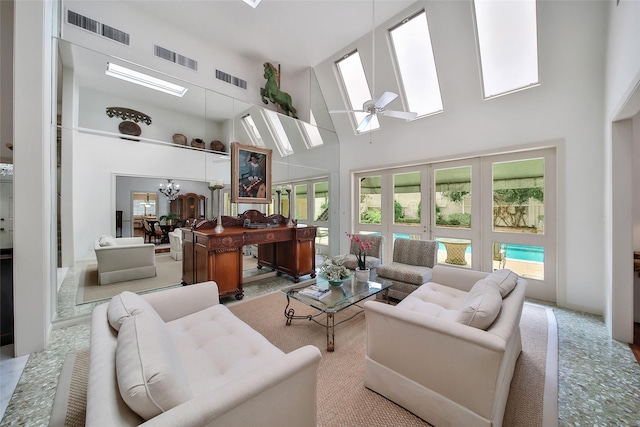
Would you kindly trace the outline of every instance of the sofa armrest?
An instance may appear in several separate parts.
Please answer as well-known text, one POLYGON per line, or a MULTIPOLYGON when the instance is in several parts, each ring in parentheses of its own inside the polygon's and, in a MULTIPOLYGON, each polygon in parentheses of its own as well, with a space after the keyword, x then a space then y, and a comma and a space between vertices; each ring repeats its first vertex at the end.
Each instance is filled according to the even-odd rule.
POLYGON ((433 267, 431 281, 436 283, 468 292, 478 280, 485 278, 490 273, 465 268, 448 266, 439 264, 433 267))
POLYGON ((120 238, 115 238, 116 243, 120 246, 129 245, 139 245, 144 244, 144 238, 142 237, 122 237, 120 238))
POLYGON ((199 283, 142 295, 153 307, 165 322, 171 321, 205 309, 214 305, 219 304, 219 297, 217 284, 212 281, 199 283))
POLYGON ((201 426, 252 426, 273 427, 290 426, 313 427, 317 426, 317 375, 321 354, 317 347, 309 345, 293 351, 274 361, 249 372, 241 379, 223 385, 155 417, 142 425, 147 426, 180 426, 184 427, 201 426))
MULTIPOLYGON (((430 390, 450 401, 455 402, 487 418, 494 403, 494 398, 498 389, 502 370, 501 363, 506 353, 507 343, 502 339, 485 331, 453 322, 411 312, 381 303, 371 301, 364 304, 367 327, 367 347, 365 377, 365 386, 369 385, 369 375, 373 379, 380 370, 394 372, 401 377, 408 378, 420 387, 430 390)), ((515 334, 520 338, 518 329, 515 334)))

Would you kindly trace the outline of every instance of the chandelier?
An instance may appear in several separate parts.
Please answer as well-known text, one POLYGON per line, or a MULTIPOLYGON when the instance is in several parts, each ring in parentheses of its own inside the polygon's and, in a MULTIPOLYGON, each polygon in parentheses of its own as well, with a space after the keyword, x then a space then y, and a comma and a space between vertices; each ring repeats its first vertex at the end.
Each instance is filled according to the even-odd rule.
POLYGON ((176 199, 178 194, 180 191, 179 184, 174 184, 171 179, 167 179, 167 184, 160 183, 159 190, 162 194, 166 196, 169 201, 172 201, 176 199))

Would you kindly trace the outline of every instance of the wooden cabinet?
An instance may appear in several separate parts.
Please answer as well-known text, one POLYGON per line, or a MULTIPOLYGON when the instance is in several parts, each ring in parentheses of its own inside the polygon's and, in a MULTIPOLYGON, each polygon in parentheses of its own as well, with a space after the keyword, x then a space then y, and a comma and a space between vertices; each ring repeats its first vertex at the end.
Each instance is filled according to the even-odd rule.
POLYGON ((207 199, 204 195, 200 195, 195 193, 185 193, 187 194, 178 195, 175 200, 170 201, 170 213, 178 213, 180 220, 189 220, 200 219, 206 217, 206 203, 207 199))
POLYGON ((292 276, 295 283, 299 282, 301 276, 309 274, 315 278, 315 242, 316 226, 287 227, 284 217, 277 215, 263 218, 268 227, 260 228, 243 228, 245 212, 240 218, 223 217, 224 232, 220 233, 215 232, 216 221, 202 221, 190 229, 183 229, 183 284, 191 284, 211 280, 218 284, 220 298, 233 295, 238 299, 243 298, 243 289, 242 246, 259 244, 259 264, 276 270, 279 275, 284 274, 292 276), (278 223, 273 222, 274 216, 278 223))

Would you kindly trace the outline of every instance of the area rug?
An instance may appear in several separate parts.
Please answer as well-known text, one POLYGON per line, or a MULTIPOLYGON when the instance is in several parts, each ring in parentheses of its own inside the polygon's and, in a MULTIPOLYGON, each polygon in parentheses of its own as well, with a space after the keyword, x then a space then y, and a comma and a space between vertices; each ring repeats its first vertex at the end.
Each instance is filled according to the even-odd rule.
POLYGON ((98 285, 98 279, 97 264, 88 264, 80 274, 79 279, 76 303, 80 304, 108 299, 126 290, 138 293, 180 284, 182 280, 182 261, 177 261, 168 255, 156 256, 156 276, 154 277, 133 280, 105 285, 98 285))
MULTIPOLYGON (((275 292, 265 296, 227 304, 236 315, 262 334, 271 342, 287 353, 306 344, 316 345, 321 351, 322 355, 318 376, 318 426, 430 426, 428 423, 390 401, 364 387, 364 358, 366 346, 365 317, 361 314, 346 322, 336 326, 335 351, 331 353, 326 351, 326 333, 324 328, 306 320, 294 320, 290 326, 285 325, 284 310, 287 300, 281 293, 275 292)), ((517 362, 505 413, 504 426, 513 427, 558 426, 557 399, 557 328, 552 310, 527 303, 524 307, 521 323, 523 350, 517 362)), ((84 401, 86 394, 78 383, 86 382, 85 366, 76 362, 73 369, 74 375, 67 381, 61 373, 59 386, 69 390, 67 399, 56 399, 51 419, 65 419, 64 425, 69 427, 82 426, 84 418, 84 401), (66 380, 70 387, 61 386, 66 380)), ((309 308, 296 302, 292 302, 297 315, 312 312, 309 308)), ((354 314, 353 308, 336 315, 336 324, 343 318, 354 314)), ((72 355, 77 360, 82 358, 72 355)))

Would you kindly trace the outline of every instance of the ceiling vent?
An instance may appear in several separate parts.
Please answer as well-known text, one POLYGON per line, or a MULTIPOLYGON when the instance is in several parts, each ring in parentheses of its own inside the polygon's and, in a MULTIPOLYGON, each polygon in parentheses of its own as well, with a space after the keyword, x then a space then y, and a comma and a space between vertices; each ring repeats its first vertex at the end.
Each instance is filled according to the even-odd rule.
POLYGON ((155 56, 169 61, 185 67, 195 71, 197 71, 198 67, 198 63, 196 60, 189 58, 157 45, 154 45, 154 54, 155 56))
POLYGON ((74 12, 70 10, 67 10, 67 22, 72 25, 82 28, 95 34, 97 34, 128 46, 130 45, 130 35, 127 33, 104 24, 97 21, 74 12))
POLYGON ((244 89, 247 89, 247 82, 244 80, 224 72, 216 69, 215 74, 216 78, 244 89))

